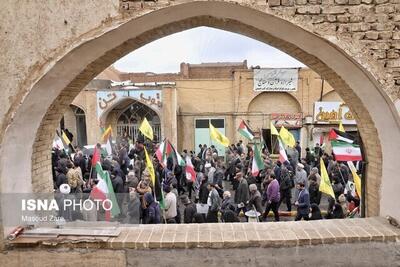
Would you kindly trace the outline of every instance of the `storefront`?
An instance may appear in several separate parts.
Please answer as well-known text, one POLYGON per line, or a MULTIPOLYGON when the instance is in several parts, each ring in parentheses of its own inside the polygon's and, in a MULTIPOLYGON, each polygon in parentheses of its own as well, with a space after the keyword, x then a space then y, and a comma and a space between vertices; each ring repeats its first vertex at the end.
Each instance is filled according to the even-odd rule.
POLYGON ((346 132, 352 134, 356 137, 358 133, 356 122, 348 106, 341 102, 315 102, 314 107, 314 123, 311 132, 311 145, 315 147, 315 144, 326 144, 327 148, 330 149, 330 143, 328 137, 329 131, 333 128, 338 128, 340 123, 341 122, 346 132))
MULTIPOLYGON (((303 125, 302 123, 303 119, 303 113, 272 113, 270 116, 270 120, 272 124, 276 127, 278 131, 282 126, 289 130, 293 135, 296 141, 300 141, 302 136, 301 135, 301 129, 303 125)), ((279 148, 276 135, 271 135, 271 129, 263 129, 262 132, 263 138, 270 152, 271 153, 275 154, 279 153, 279 148)))

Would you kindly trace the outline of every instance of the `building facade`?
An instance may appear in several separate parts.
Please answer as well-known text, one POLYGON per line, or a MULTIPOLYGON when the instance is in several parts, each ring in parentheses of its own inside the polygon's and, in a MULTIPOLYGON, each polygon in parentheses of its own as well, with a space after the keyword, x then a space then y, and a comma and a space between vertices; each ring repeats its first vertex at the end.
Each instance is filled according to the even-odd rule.
POLYGON ((265 141, 270 150, 274 143, 269 131, 271 123, 278 128, 284 126, 290 130, 303 147, 310 147, 326 141, 327 132, 341 121, 347 131, 356 131, 356 124, 348 108, 332 87, 312 70, 307 68, 291 69, 271 69, 249 68, 246 61, 235 63, 223 63, 181 64, 179 73, 169 74, 139 73, 122 73, 111 67, 107 69, 89 84, 74 100, 69 111, 64 116, 62 127, 68 128, 77 138, 73 141, 75 145, 93 144, 99 141, 103 129, 111 125, 114 135, 122 135, 125 131, 131 138, 135 138, 142 119, 146 117, 152 126, 157 140, 167 138, 180 149, 194 150, 201 144, 215 144, 222 154, 224 148, 214 143, 209 136, 209 123, 211 123, 229 138, 231 144, 241 140, 248 142, 236 131, 242 119, 246 121, 255 133, 255 142, 265 141), (86 125, 82 123, 82 113, 84 113, 86 125))

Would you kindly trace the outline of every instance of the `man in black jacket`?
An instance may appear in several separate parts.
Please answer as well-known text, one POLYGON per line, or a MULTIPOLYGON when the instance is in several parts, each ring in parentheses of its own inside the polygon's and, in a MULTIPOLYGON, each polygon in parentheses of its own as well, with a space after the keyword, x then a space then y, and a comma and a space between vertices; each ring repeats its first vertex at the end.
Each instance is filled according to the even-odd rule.
POLYGON ((181 198, 181 202, 183 203, 185 207, 184 212, 184 223, 193 223, 194 221, 195 216, 197 212, 197 209, 195 204, 190 201, 187 195, 183 195, 179 198, 181 198))

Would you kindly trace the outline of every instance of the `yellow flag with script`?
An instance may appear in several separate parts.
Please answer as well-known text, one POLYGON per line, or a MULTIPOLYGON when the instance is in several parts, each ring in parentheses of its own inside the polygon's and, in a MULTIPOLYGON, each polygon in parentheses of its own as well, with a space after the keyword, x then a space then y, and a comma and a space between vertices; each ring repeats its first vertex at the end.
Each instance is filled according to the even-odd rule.
POLYGON ((220 132, 210 123, 209 125, 210 131, 210 136, 211 138, 219 143, 225 147, 228 147, 230 143, 228 138, 220 132))
POLYGON ((320 161, 321 179, 320 183, 319 190, 320 191, 329 195, 335 198, 334 192, 328 174, 323 160, 321 156, 320 161))
POLYGON ((270 122, 271 135, 275 135, 279 136, 279 133, 276 128, 273 124, 274 123, 270 122))
POLYGON ((295 138, 294 138, 293 134, 292 134, 283 126, 282 126, 279 133, 280 136, 282 141, 288 146, 294 148, 296 144, 295 138))
POLYGON ((353 176, 353 179, 357 193, 361 198, 361 180, 357 173, 356 169, 352 161, 349 161, 347 162, 353 176))
POLYGON ((139 128, 140 132, 142 132, 142 134, 151 140, 153 140, 153 130, 146 118, 145 117, 139 128))
POLYGON ((146 166, 149 171, 151 179, 151 181, 154 188, 155 185, 155 172, 154 167, 151 160, 145 147, 144 146, 145 158, 146 162, 146 166))

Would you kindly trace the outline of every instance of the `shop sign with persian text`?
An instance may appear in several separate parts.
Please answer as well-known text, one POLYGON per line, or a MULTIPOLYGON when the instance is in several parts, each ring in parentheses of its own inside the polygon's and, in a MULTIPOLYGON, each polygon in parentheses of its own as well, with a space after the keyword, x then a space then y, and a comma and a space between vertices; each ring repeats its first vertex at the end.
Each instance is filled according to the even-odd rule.
POLYGON ((302 113, 272 113, 271 116, 271 120, 275 127, 280 127, 284 126, 286 128, 301 128, 302 126, 302 113))
POLYGON ((314 107, 314 123, 321 124, 338 124, 341 120, 342 124, 351 125, 355 125, 356 123, 355 119, 348 106, 341 102, 315 102, 314 107))
POLYGON ((266 68, 264 69, 254 69, 254 91, 276 91, 280 92, 291 91, 297 91, 298 77, 298 68, 266 68))

